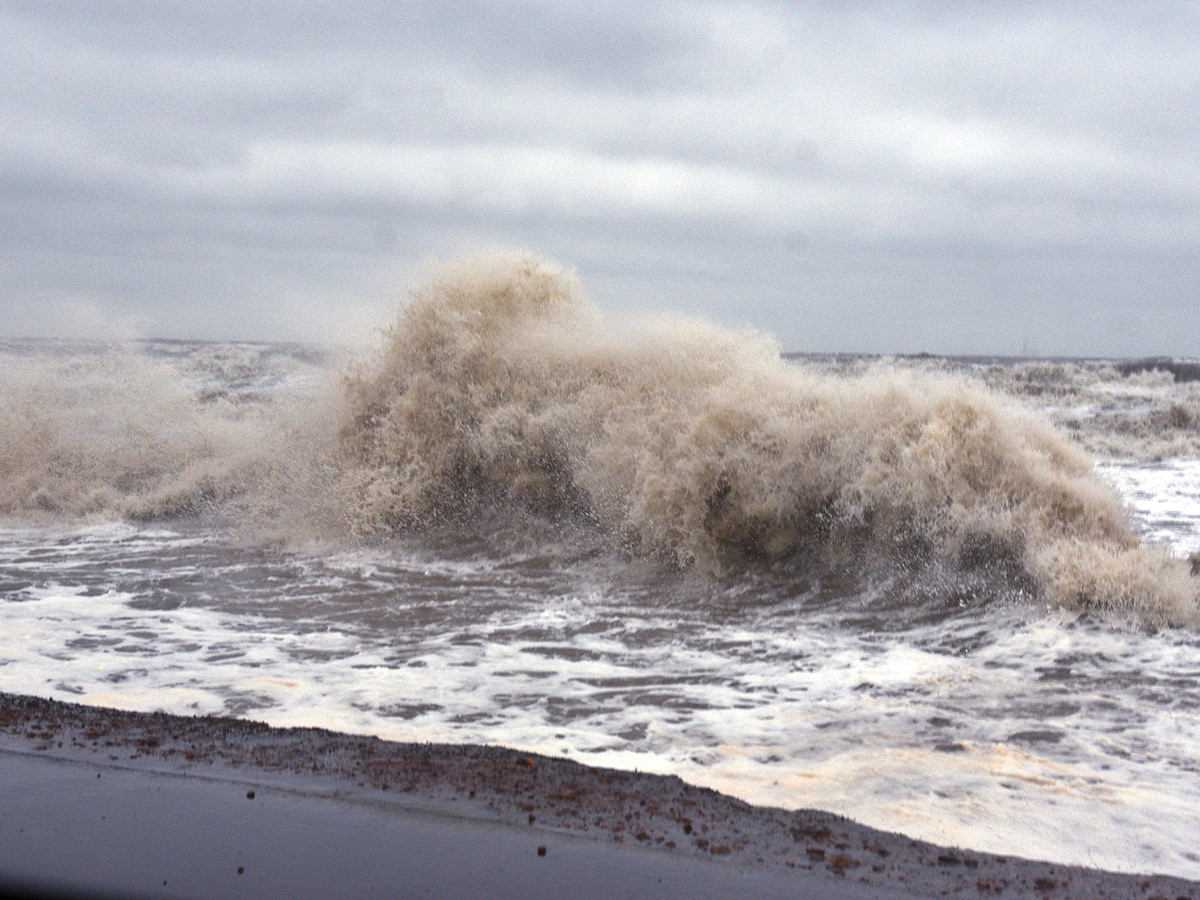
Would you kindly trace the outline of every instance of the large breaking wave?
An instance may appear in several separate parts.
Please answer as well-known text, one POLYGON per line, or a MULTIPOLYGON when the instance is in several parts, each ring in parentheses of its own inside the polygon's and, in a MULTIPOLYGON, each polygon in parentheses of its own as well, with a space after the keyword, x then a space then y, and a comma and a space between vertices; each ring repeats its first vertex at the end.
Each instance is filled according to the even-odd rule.
POLYGON ((342 438, 356 509, 354 527, 373 534, 414 527, 497 496, 556 514, 564 511, 593 520, 623 546, 680 567, 719 575, 756 559, 794 558, 802 563, 885 571, 923 568, 932 562, 962 571, 991 569, 1067 607, 1103 609, 1154 621, 1196 622, 1197 582, 1166 551, 1139 546, 1120 501, 1094 474, 1091 462, 1045 423, 957 380, 884 371, 841 379, 790 366, 771 340, 680 319, 643 325, 636 331, 607 328, 562 271, 528 256, 471 261, 446 270, 415 295, 391 329, 376 364, 351 375, 342 438))
POLYGON ((1164 549, 1140 545, 1119 499, 1095 474, 1090 459, 1044 420, 961 378, 882 367, 842 376, 787 363, 769 338, 679 319, 610 326, 589 306, 572 276, 532 256, 497 255, 444 267, 405 305, 375 354, 352 367, 335 389, 310 391, 287 403, 253 403, 168 379, 159 365, 127 354, 99 357, 79 371, 21 368, 6 372, 0 443, 0 512, 7 514, 166 516, 214 510, 286 532, 298 522, 353 540, 372 540, 438 527, 469 529, 486 513, 490 528, 504 510, 597 533, 614 548, 704 576, 733 577, 753 566, 907 580, 912 596, 958 578, 1147 624, 1198 624, 1198 581, 1164 549))

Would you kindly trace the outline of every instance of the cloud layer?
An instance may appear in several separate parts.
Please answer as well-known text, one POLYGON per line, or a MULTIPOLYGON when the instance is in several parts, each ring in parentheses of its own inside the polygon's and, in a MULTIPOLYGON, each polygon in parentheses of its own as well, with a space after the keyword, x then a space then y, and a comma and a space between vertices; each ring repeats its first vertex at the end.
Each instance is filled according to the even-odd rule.
POLYGON ((9 334, 65 333, 96 314, 149 335, 321 339, 385 317, 426 259, 495 244, 537 250, 577 267, 595 302, 609 311, 678 310, 769 331, 791 350, 1197 355, 1194 323, 1200 291, 1200 13, 1194 4, 991 4, 949 9, 937 4, 654 3, 606 11, 562 1, 518 4, 464 3, 7 3, 0 10, 6 45, 0 82, 0 330, 9 334))

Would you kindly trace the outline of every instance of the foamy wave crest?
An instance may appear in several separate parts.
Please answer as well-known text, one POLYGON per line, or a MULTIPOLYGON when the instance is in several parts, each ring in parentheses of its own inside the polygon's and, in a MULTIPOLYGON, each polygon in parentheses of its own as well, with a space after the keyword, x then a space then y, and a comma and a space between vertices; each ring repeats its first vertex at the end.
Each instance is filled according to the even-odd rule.
POLYGON ((697 321, 660 321, 632 329, 609 328, 583 299, 575 278, 533 256, 498 256, 448 266, 415 295, 386 334, 380 356, 350 373, 341 435, 342 489, 349 528, 362 535, 386 534, 466 516, 503 502, 594 524, 626 549, 701 573, 726 574, 756 559, 878 574, 927 568, 966 573, 985 572, 1067 607, 1098 610, 1148 623, 1197 624, 1198 590, 1184 563, 1162 551, 1138 545, 1121 502, 1095 475, 1089 459, 1062 439, 1049 424, 957 379, 880 369, 845 379, 789 365, 771 340, 753 333, 735 334, 697 321))

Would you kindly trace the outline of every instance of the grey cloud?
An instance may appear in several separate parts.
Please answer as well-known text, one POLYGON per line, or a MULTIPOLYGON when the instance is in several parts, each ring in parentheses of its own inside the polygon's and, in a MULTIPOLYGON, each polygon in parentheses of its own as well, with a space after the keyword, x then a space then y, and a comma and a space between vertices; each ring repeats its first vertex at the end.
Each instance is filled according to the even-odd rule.
POLYGON ((380 0, 350 4, 312 0, 306 2, 172 3, 146 1, 98 4, 80 8, 51 2, 22 4, 22 14, 50 32, 113 54, 195 60, 229 59, 298 62, 319 69, 325 64, 359 66, 400 55, 417 63, 452 61, 485 74, 528 74, 533 71, 593 82, 598 78, 639 82, 669 74, 667 65, 691 45, 686 30, 678 27, 670 7, 658 3, 638 4, 636 10, 606 9, 584 2, 477 2, 399 3, 380 0))
POLYGON ((390 304, 403 285, 380 286, 424 256, 491 242, 531 247, 576 263, 599 303, 612 309, 677 307, 774 331, 790 347, 810 349, 1013 351, 1033 329, 1047 352, 1196 353, 1186 334, 1200 280, 1192 260, 1200 237, 1200 123, 1200 24, 1194 4, 870 4, 665 3, 605 10, 580 3, 110 3, 81 6, 23 2, 0 9, 9 50, 0 64, 0 114, 7 125, 0 166, 0 301, 21 309, 7 319, 30 328, 45 297, 85 296, 117 311, 136 309, 152 329, 228 338, 236 325, 270 336, 299 337, 306 324, 287 319, 288 297, 357 296, 365 306, 390 304), (1137 303, 1155 308, 1159 320, 1116 327, 1137 303))

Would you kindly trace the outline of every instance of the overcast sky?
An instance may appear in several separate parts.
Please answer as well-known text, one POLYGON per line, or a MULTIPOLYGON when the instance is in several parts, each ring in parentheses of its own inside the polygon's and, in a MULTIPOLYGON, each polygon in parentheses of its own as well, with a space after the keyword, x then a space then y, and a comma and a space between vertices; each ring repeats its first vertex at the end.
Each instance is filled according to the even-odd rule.
POLYGON ((1013 353, 1092 355, 1200 355, 1200 5, 1195 2, 784 3, 404 2, 0 2, 0 335, 93 334, 109 330, 170 338, 340 339, 387 320, 428 259, 491 246, 534 250, 576 269, 592 302, 613 315, 677 311, 770 332, 788 349, 817 351, 1013 353))

